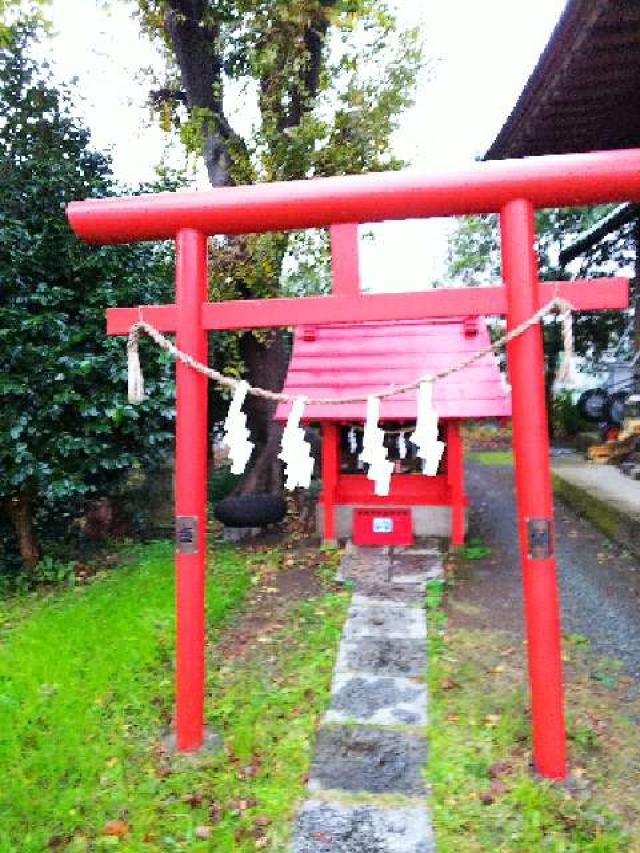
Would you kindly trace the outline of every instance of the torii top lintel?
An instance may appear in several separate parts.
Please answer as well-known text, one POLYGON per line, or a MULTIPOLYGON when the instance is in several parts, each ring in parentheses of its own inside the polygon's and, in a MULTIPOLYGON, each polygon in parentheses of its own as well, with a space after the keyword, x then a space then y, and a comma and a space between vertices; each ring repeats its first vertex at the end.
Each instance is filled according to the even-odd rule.
POLYGON ((518 160, 477 163, 465 170, 423 175, 413 172, 396 172, 344 177, 334 177, 223 188, 203 192, 165 193, 72 202, 68 208, 68 217, 76 234, 87 241, 104 244, 147 240, 172 239, 181 229, 193 229, 207 235, 258 232, 324 227, 335 224, 497 212, 510 201, 526 198, 535 208, 575 206, 640 199, 640 148, 583 154, 534 157, 518 160))

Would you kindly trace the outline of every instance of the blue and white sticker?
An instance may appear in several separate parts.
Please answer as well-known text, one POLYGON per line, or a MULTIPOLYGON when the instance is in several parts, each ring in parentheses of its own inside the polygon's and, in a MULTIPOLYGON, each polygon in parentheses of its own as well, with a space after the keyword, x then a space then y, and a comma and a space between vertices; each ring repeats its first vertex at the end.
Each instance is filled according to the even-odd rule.
POLYGON ((373 517, 373 533, 389 534, 393 532, 393 519, 388 517, 373 517))

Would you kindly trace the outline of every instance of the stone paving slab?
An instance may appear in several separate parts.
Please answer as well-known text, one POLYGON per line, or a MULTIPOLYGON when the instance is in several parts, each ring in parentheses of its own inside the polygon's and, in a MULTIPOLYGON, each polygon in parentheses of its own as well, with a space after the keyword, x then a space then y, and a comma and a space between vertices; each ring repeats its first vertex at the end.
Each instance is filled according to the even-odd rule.
POLYGON ((423 584, 428 580, 442 576, 442 561, 440 557, 406 556, 403 552, 393 557, 391 562, 389 578, 392 583, 405 582, 419 582, 423 584))
POLYGON ((430 853, 434 850, 432 832, 428 815, 423 806, 389 808, 367 805, 347 805, 310 800, 305 803, 298 816, 298 829, 292 850, 296 853, 430 853))
POLYGON ((392 677, 336 675, 333 680, 331 705, 325 716, 326 722, 339 722, 386 725, 403 725, 422 726, 426 725, 426 685, 401 677, 392 677))
POLYGON ((399 554, 390 560, 390 576, 392 577, 396 572, 422 574, 429 569, 440 562, 440 558, 432 556, 427 557, 421 556, 407 556, 403 554, 399 554))
MULTIPOLYGON (((350 612, 355 608, 379 607, 392 608, 396 608, 404 610, 409 609, 416 611, 422 612, 423 608, 423 600, 419 603, 402 601, 389 601, 382 589, 379 594, 375 595, 355 592, 352 596, 350 606, 350 612)), ((422 595, 424 598, 424 591, 422 595)))
POLYGON ((423 556, 439 557, 441 550, 438 546, 423 546, 405 546, 395 550, 394 554, 400 554, 403 556, 423 556))
POLYGON ((342 641, 339 651, 335 669, 336 674, 345 674, 368 673, 381 676, 421 677, 425 674, 426 660, 426 643, 425 639, 387 638, 368 638, 364 637, 356 641, 342 641))
POLYGON ((362 726, 322 726, 318 734, 315 756, 311 767, 308 787, 313 793, 322 790, 340 789, 345 791, 384 794, 392 793, 419 796, 426 796, 426 791, 421 771, 426 763, 426 743, 421 735, 394 730, 362 726))
POLYGON ((443 567, 441 562, 440 562, 429 569, 426 573, 426 581, 441 579, 444 577, 444 572, 443 567))
POLYGON ((426 637, 426 621, 424 613, 421 609, 401 605, 397 603, 383 605, 359 604, 350 606, 348 618, 343 630, 344 639, 353 640, 362 637, 380 637, 418 639, 426 637))
POLYGON ((396 574, 392 576, 393 583, 405 585, 410 584, 416 585, 418 588, 422 588, 426 582, 428 576, 427 572, 422 572, 418 573, 396 574))
POLYGON ((347 553, 341 561, 336 578, 343 582, 347 580, 355 581, 356 585, 365 580, 370 581, 376 579, 383 582, 388 582, 391 569, 391 562, 389 554, 379 551, 373 553, 347 553))
POLYGON ((356 586, 359 594, 372 598, 384 598, 387 602, 412 603, 418 605, 422 604, 424 600, 424 582, 415 581, 414 579, 409 583, 396 581, 392 582, 375 580, 359 582, 356 586))
POLYGON ((426 799, 426 787, 422 773, 426 760, 427 748, 424 729, 427 717, 427 690, 425 681, 427 634, 424 601, 426 580, 443 574, 437 550, 428 544, 411 548, 348 548, 341 562, 338 580, 350 581, 354 592, 343 631, 333 679, 331 703, 317 736, 316 748, 307 786, 312 795, 297 813, 292 852, 297 853, 431 853, 435 849, 426 799), (366 801, 355 804, 348 799, 355 794, 366 801), (389 797, 397 798, 391 807, 389 797))

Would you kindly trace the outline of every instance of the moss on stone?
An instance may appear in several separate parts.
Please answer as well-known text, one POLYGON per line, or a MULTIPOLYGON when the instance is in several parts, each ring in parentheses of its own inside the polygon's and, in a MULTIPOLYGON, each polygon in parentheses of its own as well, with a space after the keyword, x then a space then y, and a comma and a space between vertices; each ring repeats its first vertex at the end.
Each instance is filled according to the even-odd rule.
POLYGON ((576 512, 590 521, 611 539, 628 544, 625 539, 623 527, 619 513, 612 507, 595 497, 587 491, 575 486, 556 474, 552 473, 552 481, 555 494, 563 500, 576 512))

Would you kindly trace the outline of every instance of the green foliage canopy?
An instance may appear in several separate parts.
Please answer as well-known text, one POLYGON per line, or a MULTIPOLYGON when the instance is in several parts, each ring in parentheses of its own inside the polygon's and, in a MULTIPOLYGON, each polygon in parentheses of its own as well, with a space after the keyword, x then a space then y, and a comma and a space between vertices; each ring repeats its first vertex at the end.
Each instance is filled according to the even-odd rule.
MULTIPOLYGON (((576 269, 563 268, 559 261, 559 253, 610 211, 612 206, 601 205, 589 208, 544 209, 536 212, 537 251, 539 260, 539 273, 542 280, 567 280, 574 277, 596 277, 620 274, 620 268, 627 268, 633 260, 633 241, 630 227, 626 226, 618 233, 611 235, 587 252, 576 269)), ((448 270, 450 278, 468 285, 500 280, 500 258, 498 224, 496 215, 469 216, 461 220, 449 239, 448 270)), ((627 325, 627 317, 623 312, 613 311, 581 312, 574 318, 576 352, 597 357, 615 341, 627 325)), ((560 342, 560 334, 554 323, 545 326, 546 355, 555 363, 560 342)))
MULTIPOLYGON (((202 0, 136 0, 144 30, 165 47, 168 77, 160 82, 154 98, 164 129, 177 132, 189 151, 204 158, 212 185, 284 180, 399 168, 403 163, 391 153, 390 140, 403 110, 413 103, 415 79, 422 62, 422 48, 417 29, 402 29, 385 0, 202 0), (255 117, 249 130, 241 132, 236 128, 247 124, 237 121, 240 111, 255 117)), ((241 252, 236 242, 225 259, 222 245, 217 247, 212 280, 212 298, 274 295, 282 286, 282 263, 287 251, 304 260, 311 243, 300 240, 290 241, 287 235, 255 235, 243 240, 241 252)), ((326 244, 316 241, 311 257, 326 257, 326 244)))
POLYGON ((108 159, 91 149, 88 131, 72 116, 71 91, 55 87, 29 54, 35 35, 32 25, 17 25, 0 53, 0 365, 0 506, 8 510, 26 497, 38 506, 63 501, 68 510, 70 501, 94 493, 109 494, 137 460, 149 460, 168 445, 173 411, 170 397, 169 364, 146 359, 151 395, 142 406, 133 408, 126 400, 126 362, 123 340, 105 337, 104 309, 108 306, 166 300, 170 290, 170 266, 166 248, 146 245, 96 248, 83 245, 73 235, 66 221, 65 208, 70 200, 109 194, 112 190, 108 159))

